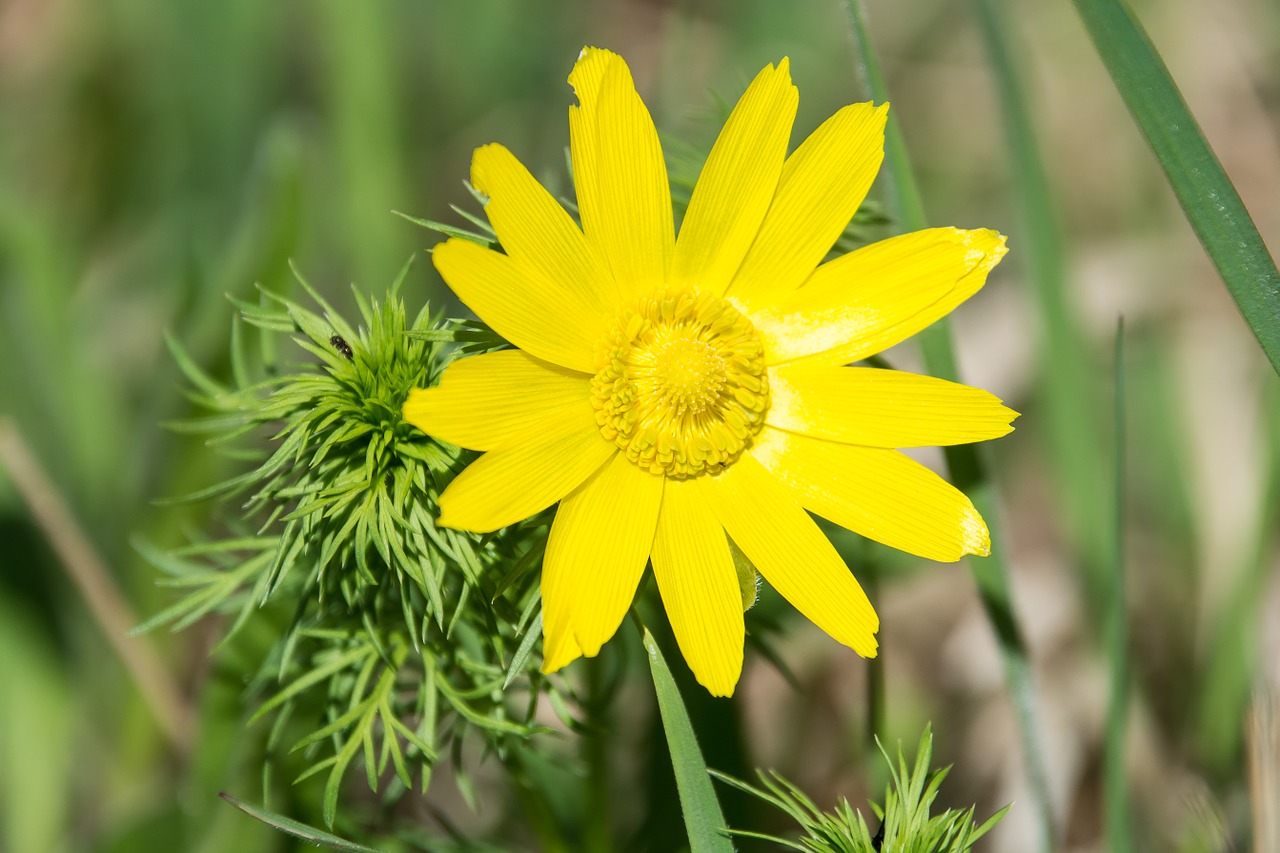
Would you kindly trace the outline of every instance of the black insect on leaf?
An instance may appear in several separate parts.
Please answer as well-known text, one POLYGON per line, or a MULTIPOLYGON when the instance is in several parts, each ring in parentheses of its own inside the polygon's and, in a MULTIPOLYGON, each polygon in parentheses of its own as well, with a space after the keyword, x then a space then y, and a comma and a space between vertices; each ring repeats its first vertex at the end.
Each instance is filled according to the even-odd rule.
POLYGON ((334 334, 330 339, 330 344, 340 353, 349 360, 353 360, 353 350, 343 337, 334 334))

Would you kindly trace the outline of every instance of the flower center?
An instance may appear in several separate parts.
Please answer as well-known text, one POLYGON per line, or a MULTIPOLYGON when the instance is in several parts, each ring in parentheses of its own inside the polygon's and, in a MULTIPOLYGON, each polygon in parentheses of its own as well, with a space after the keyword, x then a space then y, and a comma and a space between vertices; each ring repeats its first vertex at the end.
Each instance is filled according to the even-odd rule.
POLYGON ((654 474, 685 478, 716 472, 733 463, 762 427, 770 399, 761 339, 749 321, 723 299, 693 290, 659 290, 626 306, 600 344, 598 364, 602 365, 592 381, 592 401, 602 434, 620 447, 631 461, 654 474))

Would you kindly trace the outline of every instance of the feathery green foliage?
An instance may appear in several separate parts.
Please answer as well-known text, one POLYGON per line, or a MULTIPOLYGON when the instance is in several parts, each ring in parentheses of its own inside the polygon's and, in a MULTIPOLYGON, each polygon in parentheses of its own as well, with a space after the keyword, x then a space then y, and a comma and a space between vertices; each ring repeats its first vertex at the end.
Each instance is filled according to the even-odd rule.
POLYGON ((712 770, 717 778, 766 802, 793 818, 804 834, 796 841, 751 832, 731 831, 736 835, 766 840, 803 853, 959 853, 970 850, 1009 810, 1007 805, 980 826, 973 819, 974 807, 964 810, 950 809, 936 815, 930 815, 931 807, 950 767, 931 773, 932 741, 931 728, 927 727, 918 745, 914 766, 909 766, 899 744, 897 766, 881 745, 881 751, 889 765, 891 779, 886 791, 883 807, 873 802, 871 807, 880 823, 880 829, 873 834, 863 814, 842 799, 833 812, 824 812, 801 790, 776 772, 757 771, 762 787, 757 787, 712 770))
MULTIPOLYGON (((437 497, 471 456, 460 449, 427 436, 403 420, 401 410, 409 389, 433 384, 453 354, 494 349, 503 341, 476 324, 433 319, 425 307, 410 323, 398 293, 407 265, 382 302, 354 293, 363 323, 352 327, 299 275, 299 281, 324 314, 264 291, 264 305, 237 303, 244 321, 261 329, 264 343, 256 365, 237 323, 233 325, 231 363, 236 387, 225 387, 201 371, 174 340, 169 347, 194 388, 191 397, 211 415, 170 425, 180 431, 209 436, 208 446, 257 461, 255 468, 183 499, 247 497, 226 532, 165 553, 140 540, 136 547, 187 595, 140 627, 141 632, 165 624, 179 630, 214 612, 234 616, 224 642, 269 604, 282 603, 294 616, 250 687, 266 697, 249 722, 276 713, 268 749, 301 753, 306 762, 296 781, 327 772, 322 812, 332 826, 345 773, 359 759, 370 789, 395 797, 412 787, 415 765, 424 791, 436 757, 451 749, 456 760, 462 735, 474 730, 489 750, 503 753, 511 741, 532 734, 533 701, 548 684, 539 674, 527 681, 532 700, 515 707, 507 689, 525 672, 539 601, 534 567, 547 533, 537 521, 481 537, 435 527, 437 497), (276 362, 268 340, 288 333, 311 361, 286 366, 276 362), (290 720, 309 721, 299 736, 290 720), (272 449, 260 448, 265 430, 272 449)), ((263 785, 269 787, 273 762, 267 762, 263 785)))

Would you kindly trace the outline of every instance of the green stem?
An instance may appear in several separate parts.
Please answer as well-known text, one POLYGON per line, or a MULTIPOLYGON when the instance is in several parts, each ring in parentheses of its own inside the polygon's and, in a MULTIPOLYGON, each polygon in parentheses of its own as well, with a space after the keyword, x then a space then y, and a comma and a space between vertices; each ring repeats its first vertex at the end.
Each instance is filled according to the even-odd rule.
MULTIPOLYGON (((886 708, 885 669, 882 655, 866 661, 867 685, 867 713, 865 737, 865 744, 869 754, 873 755, 877 752, 876 737, 880 738, 881 742, 888 742, 888 733, 886 729, 886 708)), ((879 603, 880 578, 879 567, 870 559, 865 558, 865 548, 862 569, 864 590, 874 605, 879 603)), ((884 644, 883 626, 880 639, 884 644)))
POLYGON ((608 853, 612 850, 610 778, 608 744, 609 716, 603 681, 602 661, 598 659, 586 666, 588 731, 582 741, 588 773, 584 781, 584 801, 586 808, 584 819, 584 849, 593 853, 608 853))
MULTIPOLYGON (((994 547, 991 557, 968 561, 986 612, 996 634, 1004 662, 1012 699, 1019 720, 1021 739, 1041 827, 1040 849, 1047 851, 1055 850, 1055 833, 1045 760, 1041 747, 1030 656, 1013 608, 1008 568, 994 547)), ((915 231, 928 226, 900 127, 891 113, 886 131, 886 199, 893 217, 903 231, 915 231)), ((967 493, 988 524, 994 541, 999 542, 997 502, 983 461, 972 444, 945 448, 946 462, 954 484, 967 493)), ((874 57, 861 0, 843 0, 860 58, 858 70, 875 100, 888 101, 887 88, 874 57)), ((933 374, 951 380, 959 379, 949 323, 944 318, 917 336, 927 369, 933 374)))
POLYGON ((1189 223, 1197 235, 1274 369, 1280 374, 1280 273, 1235 189, 1201 131, 1160 56, 1133 13, 1122 0, 1073 0, 1098 52, 1128 108, 1159 161, 1189 223))
POLYGON ((1067 299, 1066 268, 1052 192, 1022 82, 1028 75, 1027 65, 1015 56, 1016 39, 1010 37, 1006 0, 974 0, 1001 107, 1012 180, 1011 188, 1021 210, 1024 230, 1016 260, 1025 267, 1042 325, 1042 394, 1046 435, 1060 496, 1078 550, 1084 554, 1085 579, 1095 594, 1106 585, 1104 574, 1107 563, 1106 472, 1102 457, 1095 451, 1103 439, 1102 426, 1089 415, 1099 408, 1091 392, 1089 378, 1094 365, 1067 299))
POLYGON ((1104 751, 1104 791, 1106 836, 1109 850, 1131 850, 1130 811, 1125 762, 1127 700, 1128 694, 1128 660, 1123 549, 1125 469, 1125 415, 1124 328, 1122 319, 1117 326, 1114 356, 1114 489, 1113 524, 1110 538, 1111 554, 1108 624, 1108 646, 1111 670, 1110 695, 1104 751))
POLYGON ((733 845, 724 833, 726 822, 719 804, 688 713, 675 681, 653 636, 632 610, 632 617, 642 634, 642 641, 649 660, 661 722, 671 757, 673 772, 691 853, 733 853, 733 845))

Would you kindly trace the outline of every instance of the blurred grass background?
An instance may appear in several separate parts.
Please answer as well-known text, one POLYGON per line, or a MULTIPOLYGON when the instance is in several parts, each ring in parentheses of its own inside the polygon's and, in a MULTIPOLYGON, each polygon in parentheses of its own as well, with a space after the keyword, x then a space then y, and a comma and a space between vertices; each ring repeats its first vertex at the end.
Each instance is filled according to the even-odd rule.
MULTIPOLYGON (((836 2, 745 0, 524 3, 339 2, 2 0, 0 29, 0 414, 13 420, 140 616, 170 601, 127 542, 134 531, 171 544, 202 508, 156 509, 149 501, 209 484, 227 464, 157 424, 188 413, 179 378, 161 339, 167 329, 216 373, 227 373, 228 294, 252 297, 254 283, 286 291, 288 258, 342 302, 347 281, 380 293, 408 256, 434 241, 390 210, 448 220, 447 204, 463 203, 471 149, 501 140, 552 187, 565 188, 567 73, 582 44, 605 45, 626 55, 662 129, 705 146, 723 108, 763 64, 789 54, 801 98, 795 141, 841 105, 860 98, 847 22, 836 2)), ((1125 536, 1130 667, 1127 769, 1140 850, 1250 849, 1245 712, 1252 692, 1280 680, 1280 600, 1275 519, 1280 502, 1280 387, 1185 221, 1068 3, 871 2, 870 25, 931 223, 996 228, 1010 235, 1011 255, 954 319, 962 375, 1024 413, 1015 433, 986 450, 999 487, 1005 557, 1032 652, 1052 799, 1064 850, 1103 850, 1101 798, 1109 665, 1104 638, 1111 497, 1111 351, 1118 315, 1126 316, 1128 441, 1125 536), (1010 151, 982 10, 1002 21, 1047 176, 1047 209, 1058 224, 1048 251, 1028 230, 1025 166, 1010 151)), ((253 800, 259 793, 255 752, 266 732, 244 729, 240 678, 271 639, 249 633, 216 660, 206 657, 216 627, 150 637, 200 718, 191 755, 174 753, 8 477, 0 476, 0 848, 7 851, 290 850, 293 844, 216 801, 219 789, 253 800)), ((912 743, 932 719, 938 760, 957 763, 942 796, 988 813, 1009 800, 1019 801, 987 845, 1011 853, 1030 849, 1038 833, 996 645, 968 572, 867 548, 878 569, 888 735, 912 743)), ((1280 228, 1280 9, 1261 0, 1134 4, 1267 240, 1280 228)), ((777 767, 826 806, 840 793, 858 804, 881 784, 861 734, 868 712, 865 664, 798 619, 779 647, 801 688, 796 690, 765 660, 750 657, 738 698, 707 713, 734 719, 750 752, 719 759, 711 731, 708 762, 734 772, 752 765, 777 767)), ((662 822, 664 773, 625 752, 655 751, 652 728, 621 713, 615 742, 618 849, 672 850, 662 822)), ((433 809, 482 835, 529 845, 519 806, 495 784, 473 817, 441 778, 416 813, 434 823, 433 809)), ((447 299, 429 263, 417 264, 408 301, 447 299)), ((314 817, 316 799, 304 788, 279 810, 314 817)), ((651 689, 641 678, 621 688, 644 709, 651 689)), ((909 346, 890 354, 896 366, 920 366, 909 346)))

